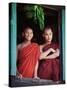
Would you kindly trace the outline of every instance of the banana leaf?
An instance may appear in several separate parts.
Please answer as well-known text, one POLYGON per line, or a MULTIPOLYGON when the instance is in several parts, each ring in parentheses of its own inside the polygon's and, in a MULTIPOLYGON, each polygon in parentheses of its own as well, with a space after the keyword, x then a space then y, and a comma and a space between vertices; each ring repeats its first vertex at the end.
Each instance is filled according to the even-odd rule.
POLYGON ((38 24, 38 25, 41 31, 42 30, 43 30, 45 25, 44 21, 45 23, 45 14, 43 9, 42 6, 36 5, 26 5, 22 8, 24 13, 24 14, 26 18, 31 19, 34 23, 38 24))

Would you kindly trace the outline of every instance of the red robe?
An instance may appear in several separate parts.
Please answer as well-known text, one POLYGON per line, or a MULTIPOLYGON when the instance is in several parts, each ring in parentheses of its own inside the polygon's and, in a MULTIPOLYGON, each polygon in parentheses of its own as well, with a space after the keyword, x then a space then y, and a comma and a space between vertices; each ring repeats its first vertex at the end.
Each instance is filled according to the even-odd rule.
POLYGON ((31 44, 21 49, 20 49, 18 53, 20 53, 18 55, 17 68, 20 74, 22 74, 23 77, 29 78, 33 78, 34 74, 35 66, 37 62, 38 58, 39 60, 40 49, 39 51, 39 46, 35 43, 31 43, 31 44))
MULTIPOLYGON (((39 66, 38 72, 38 76, 42 79, 45 79, 57 81, 60 80, 60 64, 59 57, 58 57, 54 59, 49 59, 41 60, 39 66)), ((50 48, 52 48, 56 50, 58 48, 59 48, 57 44, 53 43, 49 45, 48 45, 43 48, 43 51, 45 51, 49 49, 50 48)), ((52 54, 51 52, 49 55, 52 54)))

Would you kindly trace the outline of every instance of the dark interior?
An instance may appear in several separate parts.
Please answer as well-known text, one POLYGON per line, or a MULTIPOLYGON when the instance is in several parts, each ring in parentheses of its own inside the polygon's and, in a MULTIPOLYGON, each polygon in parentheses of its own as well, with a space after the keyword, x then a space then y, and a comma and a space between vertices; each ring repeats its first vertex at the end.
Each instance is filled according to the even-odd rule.
MULTIPOLYGON (((24 15, 22 10, 23 6, 23 5, 27 5, 25 4, 17 4, 17 44, 21 43, 22 42, 21 33, 22 29, 23 30, 25 26, 29 26, 33 28, 34 32, 35 43, 36 41, 38 44, 42 44, 43 43, 42 32, 43 31, 39 30, 39 26, 32 22, 32 20, 30 20, 26 19, 24 15)), ((42 5, 43 9, 44 9, 45 17, 45 22, 44 20, 45 26, 49 25, 53 27, 54 31, 54 35, 53 40, 54 41, 59 43, 58 36, 59 38, 58 24, 58 10, 54 10, 56 9, 54 8, 49 7, 49 8, 46 6, 42 5), (57 38, 56 36, 57 34, 57 38)))

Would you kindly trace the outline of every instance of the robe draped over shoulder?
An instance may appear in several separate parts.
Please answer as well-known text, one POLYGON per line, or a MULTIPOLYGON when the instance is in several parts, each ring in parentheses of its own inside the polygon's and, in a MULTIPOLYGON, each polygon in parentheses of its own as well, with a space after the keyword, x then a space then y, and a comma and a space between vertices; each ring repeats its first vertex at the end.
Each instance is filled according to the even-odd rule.
MULTIPOLYGON (((60 80, 60 62, 59 57, 58 57, 54 59, 50 59, 40 60, 38 71, 38 75, 41 79, 45 79, 57 81, 60 80)), ((42 51, 44 52, 50 48, 53 48, 55 51, 58 47, 59 50, 59 45, 55 43, 52 43, 44 47, 42 51)), ((52 54, 51 52, 49 55, 52 54)))
POLYGON ((25 47, 20 49, 18 53, 17 67, 19 73, 24 77, 29 78, 33 78, 35 67, 36 64, 39 59, 40 52, 39 47, 36 43, 31 43, 31 44, 25 47))

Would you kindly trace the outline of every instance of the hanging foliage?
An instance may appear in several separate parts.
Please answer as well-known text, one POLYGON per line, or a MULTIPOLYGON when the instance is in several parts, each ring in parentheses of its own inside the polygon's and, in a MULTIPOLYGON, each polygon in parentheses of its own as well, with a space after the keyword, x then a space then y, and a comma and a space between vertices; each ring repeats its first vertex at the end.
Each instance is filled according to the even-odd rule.
POLYGON ((40 30, 43 30, 45 24, 44 23, 45 19, 44 16, 45 18, 44 12, 42 7, 38 5, 24 5, 23 9, 22 7, 25 17, 28 19, 31 19, 34 23, 38 24, 40 28, 40 30))

